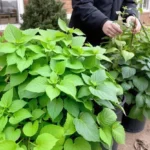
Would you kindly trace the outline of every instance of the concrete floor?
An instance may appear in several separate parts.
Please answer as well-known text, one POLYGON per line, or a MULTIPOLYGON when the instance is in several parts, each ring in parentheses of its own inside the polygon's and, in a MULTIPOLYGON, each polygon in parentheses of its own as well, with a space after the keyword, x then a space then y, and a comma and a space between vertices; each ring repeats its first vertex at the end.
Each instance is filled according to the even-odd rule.
POLYGON ((133 133, 135 134, 131 133, 133 134, 129 133, 126 133, 126 141, 125 145, 119 145, 118 150, 150 150, 150 121, 147 121, 145 127, 143 131, 139 133, 133 133), (145 146, 146 147, 148 148, 145 149, 143 148, 135 148, 135 146, 137 147, 137 142, 135 141, 139 140, 143 142, 145 146))

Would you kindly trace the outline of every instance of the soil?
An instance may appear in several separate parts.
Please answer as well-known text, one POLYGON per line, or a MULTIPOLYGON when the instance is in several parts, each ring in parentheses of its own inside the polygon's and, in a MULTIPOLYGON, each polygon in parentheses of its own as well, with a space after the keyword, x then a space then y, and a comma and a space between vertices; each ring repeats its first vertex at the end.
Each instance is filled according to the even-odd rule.
POLYGON ((150 121, 147 121, 145 125, 145 127, 143 131, 138 133, 127 133, 126 131, 126 143, 123 145, 119 145, 118 150, 150 150, 150 121))

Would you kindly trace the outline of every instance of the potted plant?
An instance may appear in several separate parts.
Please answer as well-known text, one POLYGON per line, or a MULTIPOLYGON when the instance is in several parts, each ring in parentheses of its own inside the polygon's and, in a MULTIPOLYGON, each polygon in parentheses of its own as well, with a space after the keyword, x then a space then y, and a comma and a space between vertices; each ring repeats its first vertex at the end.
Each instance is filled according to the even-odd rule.
POLYGON ((85 41, 85 38, 80 30, 76 29, 68 28, 64 22, 59 19, 58 23, 62 31, 48 29, 50 30, 31 29, 22 31, 11 25, 8 25, 4 33, 5 42, 0 42, 0 113, 0 150, 72 150, 100 150, 102 145, 107 149, 112 149, 113 141, 114 140, 118 143, 124 143, 125 137, 124 129, 121 124, 117 121, 117 117, 113 110, 117 104, 118 107, 120 103, 118 96, 122 94, 122 88, 117 84, 112 76, 106 71, 104 66, 99 61, 104 60, 111 61, 104 54, 106 50, 98 46, 94 47, 89 44, 84 45, 85 41), (95 106, 101 106, 100 109, 95 111, 95 106), (73 34, 77 34, 74 38, 73 34))
POLYGON ((141 131, 144 127, 146 117, 148 120, 150 117, 150 95, 149 90, 150 84, 149 80, 150 74, 149 62, 150 62, 149 58, 150 54, 150 45, 149 47, 150 37, 150 29, 148 28, 142 28, 145 29, 138 34, 134 35, 131 32, 132 25, 131 27, 122 26, 124 31, 123 34, 113 39, 107 44, 106 43, 105 47, 107 50, 107 56, 111 59, 113 63, 107 63, 105 64, 110 72, 115 77, 118 82, 122 86, 124 90, 124 94, 126 98, 126 102, 125 109, 127 114, 128 115, 123 117, 123 127, 124 125, 126 131, 133 132, 137 132, 141 131))

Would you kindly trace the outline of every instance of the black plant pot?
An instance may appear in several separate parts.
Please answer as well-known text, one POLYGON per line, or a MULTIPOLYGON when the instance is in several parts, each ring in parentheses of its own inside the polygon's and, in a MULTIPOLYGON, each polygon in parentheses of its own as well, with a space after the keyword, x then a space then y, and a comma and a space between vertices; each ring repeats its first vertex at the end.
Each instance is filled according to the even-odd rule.
MULTIPOLYGON (((146 121, 146 120, 145 117, 143 121, 138 121, 140 120, 130 118, 127 116, 123 115, 122 122, 122 124, 126 132, 135 133, 141 132, 144 128, 146 121)), ((124 106, 127 115, 128 115, 132 107, 132 105, 129 105, 125 104, 125 108, 124 106)))
MULTIPOLYGON (((118 146, 118 144, 114 141, 113 145, 111 150, 117 150, 118 146)), ((104 146, 100 146, 102 147, 102 150, 109 150, 104 147, 104 146)))

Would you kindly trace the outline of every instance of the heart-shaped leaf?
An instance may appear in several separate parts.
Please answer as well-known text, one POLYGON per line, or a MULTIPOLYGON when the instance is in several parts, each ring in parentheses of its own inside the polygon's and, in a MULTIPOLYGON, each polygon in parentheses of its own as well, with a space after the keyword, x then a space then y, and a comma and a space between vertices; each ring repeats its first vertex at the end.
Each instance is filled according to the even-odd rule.
POLYGON ((24 125, 23 129, 23 133, 27 136, 30 137, 34 135, 35 135, 38 130, 39 124, 40 123, 36 120, 34 123, 30 122, 28 122, 24 125))
POLYGON ((16 141, 18 140, 21 134, 21 130, 20 129, 16 129, 16 131, 14 127, 7 127, 4 131, 6 139, 6 140, 10 140, 15 142, 16 141))
POLYGON ((33 149, 35 150, 52 150, 52 149, 55 145, 58 140, 53 136, 51 134, 47 133, 42 133, 44 134, 41 134, 37 137, 36 142, 37 146, 33 149))
POLYGON ((90 145, 86 140, 81 137, 79 137, 75 139, 74 144, 72 140, 73 139, 69 139, 65 142, 64 149, 65 150, 91 150, 91 146, 90 145))

